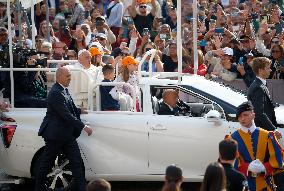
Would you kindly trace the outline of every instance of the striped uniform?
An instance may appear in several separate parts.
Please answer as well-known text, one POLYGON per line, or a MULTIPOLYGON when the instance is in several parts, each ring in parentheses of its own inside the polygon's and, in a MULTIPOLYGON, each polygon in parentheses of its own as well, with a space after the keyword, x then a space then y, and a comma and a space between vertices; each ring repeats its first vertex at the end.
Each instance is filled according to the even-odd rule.
POLYGON ((247 170, 249 163, 254 160, 258 159, 265 165, 267 177, 262 176, 258 176, 255 178, 251 176, 247 177, 249 185, 250 191, 273 190, 272 173, 277 169, 283 167, 283 152, 273 132, 270 132, 260 128, 256 128, 251 134, 245 132, 240 129, 234 132, 231 136, 234 140, 238 142, 238 150, 239 154, 235 163, 235 168, 243 173, 247 176, 247 170))

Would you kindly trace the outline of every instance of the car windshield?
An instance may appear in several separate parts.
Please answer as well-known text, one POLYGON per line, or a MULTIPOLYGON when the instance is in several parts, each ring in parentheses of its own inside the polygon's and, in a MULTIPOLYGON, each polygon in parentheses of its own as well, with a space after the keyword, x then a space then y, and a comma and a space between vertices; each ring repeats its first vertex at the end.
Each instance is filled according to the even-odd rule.
POLYGON ((224 102, 233 106, 236 107, 247 100, 246 96, 242 93, 232 89, 232 88, 226 86, 213 81, 207 80, 205 78, 197 76, 193 76, 189 77, 184 77, 182 81, 183 86, 186 88, 192 89, 192 88, 199 92, 200 94, 211 99, 215 101, 221 105, 219 102, 224 102))

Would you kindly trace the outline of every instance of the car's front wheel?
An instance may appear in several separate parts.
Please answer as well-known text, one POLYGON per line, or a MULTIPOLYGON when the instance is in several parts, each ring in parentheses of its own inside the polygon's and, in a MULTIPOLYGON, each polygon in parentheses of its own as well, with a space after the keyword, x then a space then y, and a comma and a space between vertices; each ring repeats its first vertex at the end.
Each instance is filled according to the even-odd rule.
MULTIPOLYGON (((47 175, 45 183, 46 190, 51 191, 56 191, 58 190, 63 191, 67 191, 71 190, 73 183, 73 178, 70 166, 69 161, 65 156, 64 154, 59 154, 54 162, 54 164, 51 170, 47 175)), ((40 161, 40 157, 39 157, 34 166, 34 173, 35 175, 39 167, 40 161)))

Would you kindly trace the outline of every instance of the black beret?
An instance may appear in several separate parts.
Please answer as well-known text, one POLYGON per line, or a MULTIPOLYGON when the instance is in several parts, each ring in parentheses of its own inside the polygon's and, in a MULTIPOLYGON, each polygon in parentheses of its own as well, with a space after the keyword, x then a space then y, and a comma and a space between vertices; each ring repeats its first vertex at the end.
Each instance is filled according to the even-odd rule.
POLYGON ((236 118, 238 119, 239 116, 242 112, 247 111, 253 111, 253 106, 251 102, 250 101, 246 101, 248 102, 245 102, 238 106, 236 112, 236 118))

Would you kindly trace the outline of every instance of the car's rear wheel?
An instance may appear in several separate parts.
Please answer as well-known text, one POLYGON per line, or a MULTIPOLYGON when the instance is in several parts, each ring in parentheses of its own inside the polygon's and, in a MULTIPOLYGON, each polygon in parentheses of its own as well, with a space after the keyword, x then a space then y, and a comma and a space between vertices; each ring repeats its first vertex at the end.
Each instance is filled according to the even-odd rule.
MULTIPOLYGON (((45 184, 46 190, 51 191, 68 191, 72 190, 73 184, 73 178, 70 166, 69 161, 65 156, 64 154, 59 154, 54 162, 54 164, 51 170, 48 174, 46 178, 45 184)), ((40 161, 40 157, 39 157, 34 166, 34 174, 36 174, 37 170, 39 167, 40 161)))

